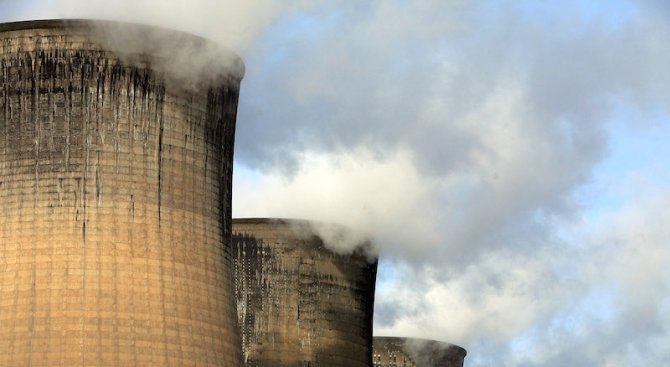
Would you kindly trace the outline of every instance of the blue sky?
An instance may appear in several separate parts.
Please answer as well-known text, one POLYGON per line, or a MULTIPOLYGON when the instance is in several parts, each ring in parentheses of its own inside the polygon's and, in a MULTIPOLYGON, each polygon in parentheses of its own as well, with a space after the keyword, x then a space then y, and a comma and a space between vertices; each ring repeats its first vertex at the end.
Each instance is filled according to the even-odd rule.
POLYGON ((92 17, 145 22, 197 33, 232 47, 244 58, 247 69, 239 106, 233 210, 236 216, 297 217, 339 222, 374 236, 382 258, 376 302, 375 333, 423 337, 456 343, 468 349, 467 366, 661 366, 670 364, 670 277, 665 270, 670 257, 670 219, 666 213, 670 198, 669 152, 670 120, 670 8, 663 1, 515 1, 373 0, 368 2, 280 0, 119 1, 113 8, 103 1, 0 1, 0 21, 58 17, 92 17))

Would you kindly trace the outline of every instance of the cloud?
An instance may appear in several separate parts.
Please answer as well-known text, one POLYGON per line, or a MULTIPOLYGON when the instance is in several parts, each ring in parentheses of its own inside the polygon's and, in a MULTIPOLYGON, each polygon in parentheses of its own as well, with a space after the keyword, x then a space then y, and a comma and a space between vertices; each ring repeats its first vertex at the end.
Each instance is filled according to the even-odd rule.
POLYGON ((440 275, 441 269, 432 267, 417 271, 400 266, 399 275, 379 289, 378 305, 398 308, 393 322, 379 325, 375 332, 388 335, 395 334, 430 337, 435 339, 470 343, 481 334, 494 341, 506 341, 523 332, 540 315, 551 309, 557 297, 565 292, 557 283, 558 276, 551 271, 549 254, 542 255, 535 253, 533 257, 499 251, 488 255, 479 263, 451 276, 440 275))
POLYGON ((555 323, 557 315, 573 319, 576 327, 546 328, 543 346, 524 353, 518 365, 547 366, 561 366, 572 363, 617 366, 662 365, 670 356, 666 346, 670 339, 670 331, 666 325, 670 325, 670 277, 664 269, 670 257, 667 247, 670 237, 667 217, 664 213, 670 199, 670 188, 666 186, 661 189, 638 194, 633 203, 603 218, 590 237, 588 256, 581 256, 577 261, 584 270, 583 277, 587 285, 585 296, 577 298, 562 309, 566 311, 552 315, 555 323))
MULTIPOLYGON (((628 303, 636 295, 619 291, 628 281, 643 289, 662 279, 645 270, 638 276, 609 263, 628 258, 627 251, 582 226, 583 215, 598 198, 579 198, 578 191, 593 180, 594 169, 611 154, 610 131, 626 111, 624 123, 632 129, 646 129, 668 119, 669 54, 665 46, 670 33, 666 24, 628 1, 616 3, 627 10, 624 15, 582 10, 577 3, 529 14, 527 1, 505 8, 489 2, 433 4, 428 13, 416 3, 388 8, 377 2, 362 8, 336 4, 344 9, 303 13, 291 20, 305 23, 305 34, 281 36, 282 25, 276 25, 248 60, 250 70, 241 105, 236 157, 258 187, 237 176, 235 214, 298 216, 341 222, 373 232, 382 248, 383 265, 394 267, 396 273, 380 283, 376 308, 376 332, 438 338, 469 347, 472 365, 502 364, 522 366, 659 364, 665 355, 658 347, 668 335, 644 325, 662 321, 664 299, 648 297, 649 311, 628 303), (624 339, 626 329, 634 330, 635 342, 624 339), (281 38, 281 50, 264 49, 275 46, 281 38), (431 21, 436 14, 444 18, 442 22, 431 21)), ((634 206, 639 197, 630 197, 625 204, 634 206)), ((668 252, 660 247, 652 258, 668 252)), ((644 221, 628 225, 644 228, 644 221)), ((617 241, 632 241, 622 234, 617 241)))
POLYGON ((438 189, 419 175, 407 154, 402 152, 381 161, 365 150, 338 155, 306 154, 301 158, 302 165, 289 180, 279 171, 273 171, 263 174, 241 170, 239 166, 235 176, 233 208, 236 216, 243 217, 261 216, 303 218, 343 224, 355 231, 372 235, 389 234, 376 239, 377 244, 383 243, 399 252, 406 258, 425 257, 426 246, 432 246, 439 241, 439 230, 431 215, 437 215, 440 208, 430 201, 438 189), (413 231, 386 231, 387 228, 406 228, 411 227, 413 231), (406 246, 411 242, 414 246, 406 246))
MULTIPOLYGON (((318 176, 309 187, 322 190, 308 202, 330 197, 329 186, 315 183, 350 174, 336 165, 326 170, 306 160, 304 155, 342 157, 365 149, 360 165, 388 164, 401 154, 406 161, 396 177, 422 177, 401 201, 416 200, 409 206, 426 210, 383 210, 385 220, 359 214, 357 224, 373 231, 387 248, 405 238, 404 246, 422 241, 410 241, 407 228, 419 239, 430 233, 431 243, 418 246, 424 260, 446 259, 448 265, 473 263, 484 252, 502 246, 525 251, 543 244, 552 234, 554 218, 575 216, 581 208, 572 193, 590 180, 592 169, 608 154, 607 130, 614 113, 623 105, 644 117, 646 111, 668 104, 660 97, 668 91, 667 52, 656 44, 669 34, 666 26, 627 19, 613 28, 605 19, 581 23, 566 9, 542 23, 522 12, 524 4, 504 10, 488 2, 439 2, 426 7, 417 2, 391 6, 386 2, 372 2, 367 5, 323 4, 288 19, 301 25, 302 34, 283 31, 289 25, 277 23, 247 60, 248 74, 241 101, 236 152, 238 162, 265 175, 283 176, 286 197, 311 197, 302 183, 312 169, 318 176), (429 195, 412 195, 415 190, 429 195), (438 14, 444 21, 433 21, 438 14)), ((361 200, 360 195, 340 195, 324 214, 312 209, 303 212, 320 219, 346 218, 361 200)), ((376 182, 394 187, 386 174, 376 182)), ((357 178, 334 180, 356 186, 357 178)), ((254 199, 239 192, 237 202, 254 199)), ((376 205, 394 205, 387 196, 376 205)), ((293 208, 285 210, 286 215, 301 211, 293 208)))
MULTIPOLYGON (((376 319, 376 332, 385 335, 412 335, 452 341, 468 346, 471 353, 468 366, 486 366, 495 360, 509 366, 552 366, 581 365, 625 366, 660 365, 670 357, 667 347, 670 337, 670 277, 665 269, 670 257, 667 245, 670 241, 670 227, 665 212, 670 200, 670 189, 667 185, 653 188, 638 185, 636 193, 625 207, 599 218, 598 223, 583 223, 588 234, 580 237, 581 244, 565 244, 555 249, 547 247, 540 251, 507 253, 494 249, 483 260, 461 272, 446 276, 443 270, 428 267, 419 271, 405 265, 396 266, 396 274, 386 278, 379 289, 376 311, 393 310, 384 314, 391 317, 376 319)), ((575 233, 585 228, 574 228, 575 233)))
POLYGON ((299 0, 256 0, 252 1, 236 0, 219 1, 211 0, 172 0, 168 2, 160 0, 122 0, 112 3, 100 0, 38 0, 4 8, 0 18, 4 21, 10 21, 57 18, 85 18, 135 22, 185 31, 204 36, 241 54, 245 53, 264 29, 281 15, 307 6, 308 2, 299 0))

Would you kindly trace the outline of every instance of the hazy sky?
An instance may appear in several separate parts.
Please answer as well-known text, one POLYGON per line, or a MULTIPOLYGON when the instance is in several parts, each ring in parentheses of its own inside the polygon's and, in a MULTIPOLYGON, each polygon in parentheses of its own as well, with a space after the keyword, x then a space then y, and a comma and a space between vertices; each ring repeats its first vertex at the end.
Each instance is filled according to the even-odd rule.
POLYGON ((382 253, 376 301, 375 332, 379 335, 421 336, 456 343, 468 349, 467 366, 670 366, 670 245, 670 169, 670 2, 658 0, 560 1, 371 0, 367 1, 329 0, 184 0, 82 1, 0 1, 0 21, 63 17, 92 17, 146 22, 198 33, 234 48, 247 63, 239 109, 233 203, 235 216, 297 217, 339 222, 373 234, 382 253))

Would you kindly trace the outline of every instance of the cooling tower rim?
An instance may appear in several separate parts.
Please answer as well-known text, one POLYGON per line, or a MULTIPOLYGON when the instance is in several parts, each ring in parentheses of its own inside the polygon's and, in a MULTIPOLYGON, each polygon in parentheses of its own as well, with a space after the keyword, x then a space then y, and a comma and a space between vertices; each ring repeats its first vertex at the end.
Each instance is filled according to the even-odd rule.
POLYGON ((314 229, 322 228, 326 228, 351 233, 355 233, 355 231, 345 225, 337 223, 314 220, 299 218, 284 218, 262 217, 247 217, 243 218, 232 218, 232 224, 265 224, 283 226, 310 227, 314 229))
MULTIPOLYGON (((234 228, 237 225, 267 225, 284 228, 288 230, 294 231, 294 235, 299 237, 308 236, 316 236, 322 242, 322 246, 326 247, 333 251, 342 254, 341 249, 336 246, 331 246, 326 243, 335 238, 346 238, 347 243, 357 243, 355 247, 349 248, 343 253, 351 253, 366 257, 370 263, 376 263, 378 259, 378 255, 374 249, 373 240, 366 235, 344 225, 337 223, 295 218, 246 217, 248 218, 232 218, 232 224, 234 228)), ((232 233, 243 233, 244 231, 237 230, 233 228, 232 233)))
MULTIPOLYGON (((314 223, 331 225, 330 223, 322 222, 299 218, 283 218, 261 217, 245 217, 241 218, 233 218, 232 221, 233 223, 246 224, 279 224, 283 225, 292 224, 314 224, 314 223)), ((337 226, 341 225, 336 224, 331 224, 337 226)))
MULTIPOLYGON (((62 19, 45 19, 17 21, 0 23, 0 33, 36 29, 93 29, 96 27, 122 27, 150 33, 161 32, 185 39, 193 40, 203 45, 210 46, 216 49, 221 55, 231 59, 231 62, 226 65, 229 70, 229 74, 239 80, 243 78, 245 74, 245 66, 241 57, 231 50, 211 40, 191 33, 159 26, 130 22, 101 19, 67 18, 62 19)), ((151 56, 151 51, 146 54, 151 56)))
POLYGON ((464 348, 457 345, 441 341, 429 339, 421 338, 408 337, 386 336, 373 336, 373 344, 377 341, 389 344, 393 343, 402 344, 409 342, 429 343, 441 346, 453 353, 458 355, 464 358, 467 354, 467 350, 464 348))
POLYGON ((16 21, 0 23, 0 32, 34 29, 64 28, 71 26, 82 26, 89 22, 97 20, 75 19, 38 19, 34 20, 28 20, 16 21))
POLYGON ((262 217, 246 217, 242 218, 232 218, 232 224, 263 224, 286 225, 323 226, 329 228, 337 229, 350 232, 353 232, 354 230, 340 223, 322 221, 300 218, 284 218, 262 217))

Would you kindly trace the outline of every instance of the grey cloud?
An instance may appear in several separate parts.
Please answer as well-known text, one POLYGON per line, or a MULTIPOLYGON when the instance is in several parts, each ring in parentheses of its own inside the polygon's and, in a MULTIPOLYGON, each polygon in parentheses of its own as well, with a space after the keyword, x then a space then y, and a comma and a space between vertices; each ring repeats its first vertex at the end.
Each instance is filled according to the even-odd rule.
MULTIPOLYGON (((559 29, 543 28, 510 14, 492 21, 497 23, 482 29, 454 32, 449 21, 458 18, 464 11, 444 4, 430 11, 444 15, 443 27, 408 41, 402 32, 388 31, 398 14, 378 14, 373 5, 366 13, 328 25, 316 25, 317 39, 293 37, 285 40, 280 61, 267 64, 263 57, 251 55, 251 67, 262 71, 247 78, 247 95, 264 97, 243 99, 237 158, 252 165, 269 161, 279 164, 295 159, 287 151, 310 149, 331 151, 365 144, 382 151, 408 145, 416 154, 417 164, 428 172, 444 174, 457 169, 468 169, 475 154, 495 154, 495 149, 482 142, 483 129, 469 127, 468 116, 482 108, 482 104, 510 81, 523 81, 524 116, 515 116, 527 130, 527 139, 545 145, 553 151, 581 158, 553 161, 556 171, 576 173, 565 185, 564 190, 584 180, 593 164, 602 158, 605 144, 603 126, 612 108, 611 99, 633 99, 658 103, 658 91, 668 90, 662 82, 669 78, 661 64, 669 56, 656 46, 664 28, 634 25, 618 31, 592 30, 586 26, 565 36, 562 32, 573 24, 558 24, 559 29), (574 161, 585 162, 579 167, 571 167, 574 161)), ((413 23, 419 27, 426 20, 417 17, 413 23)), ((276 50, 257 50, 273 56, 276 50)), ((475 23, 460 26, 474 28, 482 26, 475 23)))
MULTIPOLYGON (((670 356, 667 346, 670 341, 670 310, 668 306, 670 285, 670 278, 665 270, 665 265, 670 260, 667 245, 670 235, 666 216, 662 214, 667 206, 670 190, 666 186, 651 195, 643 190, 636 194, 634 203, 617 212, 608 215, 584 241, 584 245, 569 251, 570 258, 580 268, 578 289, 572 289, 565 299, 553 303, 562 304, 559 310, 538 315, 534 326, 535 338, 542 341, 539 345, 527 350, 502 349, 496 352, 512 366, 546 366, 589 365, 635 366, 664 364, 670 356)), ((558 278, 558 287, 565 287, 572 284, 558 278)))
MULTIPOLYGON (((623 106, 645 116, 647 111, 667 107, 669 55, 663 46, 669 30, 664 23, 632 20, 615 29, 565 18, 543 26, 510 12, 493 17, 483 30, 476 22, 460 24, 458 30, 446 27, 434 37, 422 33, 411 48, 432 52, 402 54, 402 38, 394 52, 387 51, 388 42, 366 41, 366 34, 354 25, 322 31, 336 42, 308 43, 289 38, 283 54, 288 55, 257 78, 250 76, 247 93, 268 92, 260 102, 248 98, 242 108, 238 159, 253 167, 282 166, 288 161, 294 175, 304 162, 286 152, 310 150, 338 154, 353 147, 368 146, 384 161, 394 149, 409 149, 415 165, 424 176, 441 182, 430 189, 439 205, 437 215, 424 217, 439 227, 436 243, 409 250, 417 242, 396 232, 410 231, 421 237, 416 228, 383 226, 386 255, 416 259, 402 283, 392 285, 378 296, 378 326, 384 330, 444 338, 481 348, 474 362, 494 353, 496 364, 506 360, 508 365, 569 365, 600 364, 608 352, 614 365, 619 361, 639 362, 635 353, 655 331, 642 326, 633 345, 625 340, 623 331, 633 327, 634 319, 618 317, 605 332, 595 320, 583 339, 570 330, 540 333, 539 338, 554 338, 546 349, 538 348, 525 358, 504 344, 534 323, 549 331, 559 308, 570 307, 588 294, 588 279, 566 281, 550 270, 575 255, 569 248, 580 245, 556 241, 556 220, 575 226, 581 208, 571 194, 590 179, 592 170, 608 153, 607 133, 613 113, 623 106), (460 323, 438 323, 433 319, 446 308, 426 309, 426 293, 455 286, 452 295, 463 304, 446 304, 460 323), (525 267, 524 262, 535 264, 533 276, 505 278, 503 268, 525 267), (521 252, 523 261, 512 262, 500 254, 498 267, 486 267, 489 254, 521 252), (635 350, 628 355, 614 349, 630 346, 635 350), (393 237, 409 240, 392 248, 393 237), (426 265, 438 271, 426 275, 422 270, 426 265), (424 283, 422 279, 440 280, 438 285, 424 283), (480 279, 470 273, 473 268, 482 273, 480 279), (253 119, 246 119, 246 110, 254 111, 253 119), (518 306, 507 309, 497 303, 518 306), (538 264, 535 259, 549 252, 538 264), (430 325, 439 330, 418 327, 430 325)), ((367 14, 369 23, 380 21, 375 12, 367 14)), ((584 272, 576 269, 574 278, 585 278, 584 272)))

